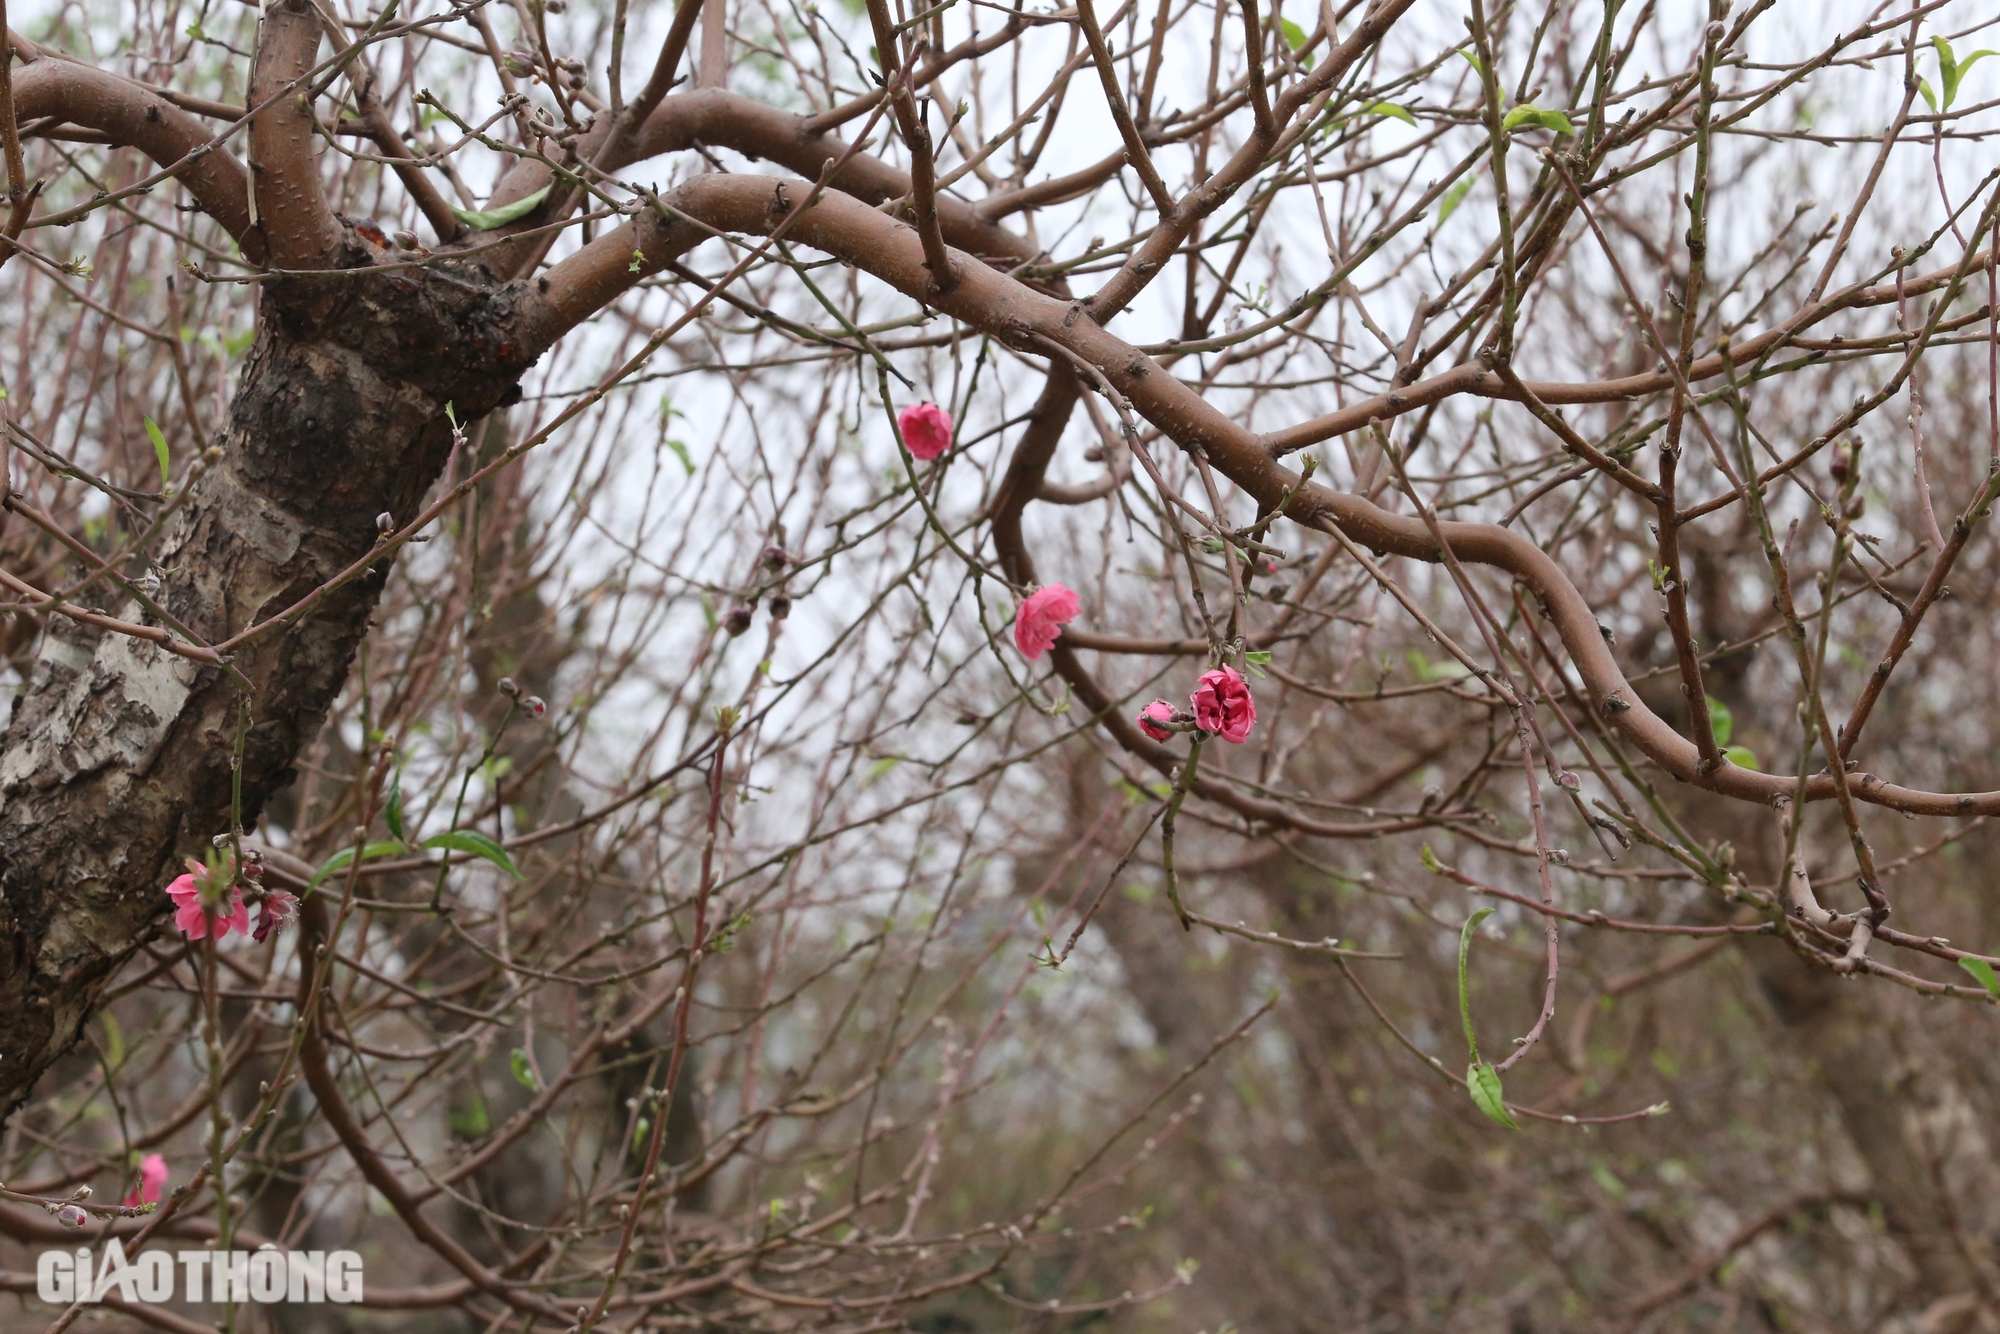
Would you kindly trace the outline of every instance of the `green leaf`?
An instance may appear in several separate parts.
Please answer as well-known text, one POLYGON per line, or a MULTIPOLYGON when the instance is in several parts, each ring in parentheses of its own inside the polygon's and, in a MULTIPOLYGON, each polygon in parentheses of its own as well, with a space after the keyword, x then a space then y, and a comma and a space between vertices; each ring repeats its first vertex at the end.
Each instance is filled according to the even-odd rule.
POLYGON ((1455 52, 1463 57, 1483 81, 1485 73, 1483 64, 1479 58, 1474 52, 1461 48, 1455 52))
POLYGON ((1435 224, 1440 227, 1459 206, 1471 189, 1472 179, 1469 175, 1450 188, 1442 198, 1435 224))
POLYGON ((510 1054, 510 1067, 514 1078, 530 1091, 539 1092, 541 1087, 530 1064, 527 1052, 522 1048, 513 1048, 510 1054))
POLYGON ((644 1145, 651 1128, 650 1118, 642 1116, 636 1122, 632 1139, 632 1147, 636 1152, 644 1145))
POLYGON ((391 833, 399 840, 405 840, 407 836, 404 825, 402 793, 400 787, 400 770, 393 778, 385 809, 385 822, 391 833))
POLYGON ((1734 766, 1758 772, 1760 767, 1755 753, 1747 747, 1739 745, 1732 745, 1723 748, 1723 756, 1734 766))
POLYGON ((1417 123, 1413 115, 1403 107, 1389 102, 1377 102, 1366 108, 1363 114, 1371 114, 1394 118, 1416 127, 1417 123))
POLYGON ((162 430, 149 415, 144 420, 145 429, 152 444, 158 460, 160 471, 162 489, 168 484, 170 468, 170 452, 168 443, 162 430))
POLYGON ((1420 860, 1425 869, 1433 874, 1443 874, 1444 869, 1428 843, 1422 845, 1420 860))
POLYGON ((696 469, 692 461, 690 452, 687 445, 682 441, 671 438, 665 438, 663 443, 680 461, 688 477, 693 477, 696 469))
POLYGON ((1928 81, 1924 79, 1919 79, 1918 90, 1934 115, 1939 111, 1938 101, 1928 81))
POLYGON ((551 186, 545 187, 521 199, 499 207, 481 211, 470 211, 453 207, 452 212, 461 223, 474 230, 492 230, 524 217, 539 207, 549 194, 551 186))
POLYGON ((1500 1076, 1492 1066, 1477 1060, 1467 1069, 1467 1088, 1476 1107, 1491 1120, 1504 1127, 1516 1130, 1520 1129, 1505 1107, 1500 1076))
POLYGON ((466 829, 458 829, 435 835, 423 841, 421 848, 464 852, 487 860, 517 879, 523 878, 505 849, 493 839, 477 831, 466 829))
MULTIPOLYGON (((1291 19, 1282 19, 1280 25, 1283 36, 1289 48, 1296 53, 1301 52, 1307 41, 1308 35, 1302 27, 1291 19)), ((1313 67, 1314 58, 1311 54, 1303 54, 1300 58, 1301 67, 1309 71, 1313 67)))
POLYGON ((1996 976, 1995 968, 1983 959, 1971 958, 1963 958, 1958 961, 1961 968, 1981 983, 1995 998, 2000 998, 2000 976, 1996 976))
POLYGON ((1933 36, 1932 43, 1938 55, 1944 106, 1948 109, 1955 96, 1961 73, 1950 44, 1942 36, 1933 36))
POLYGON ((103 1056, 105 1065, 112 1070, 118 1070, 124 1063, 126 1049, 121 1028, 108 1008, 99 1011, 99 1017, 105 1030, 106 1038, 103 1056))
POLYGON ((1953 74, 1946 80, 1947 88, 1945 99, 1945 107, 1949 109, 1962 85, 1965 76, 1976 62, 1985 57, 2000 54, 1990 49, 1983 49, 1969 55, 1964 61, 1958 64, 1953 74))
MULTIPOLYGON (((335 853, 315 872, 308 885, 307 892, 311 892, 330 875, 347 867, 356 860, 356 850, 350 846, 335 853)), ((360 860, 365 861, 406 851, 406 846, 400 838, 370 842, 360 849, 360 860)))
POLYGON ((1458 986, 1462 1023, 1475 1069, 1480 1063, 1476 1039, 1470 1014, 1467 975, 1467 965, 1473 933, 1480 924, 1494 913, 1494 908, 1480 908, 1470 915, 1462 928, 1458 959, 1458 986))
POLYGON ((1711 695, 1707 699, 1708 712, 1713 735, 1718 746, 1727 747, 1733 734, 1733 714, 1725 703, 1711 695))
POLYGON ((1503 129, 1510 131, 1524 125, 1533 125, 1550 130, 1562 135, 1574 135, 1574 130, 1567 116, 1561 111, 1539 109, 1529 104, 1514 108, 1503 120, 1503 129))
POLYGON ((483 1099, 475 1090, 472 1104, 462 1111, 455 1111, 448 1114, 448 1123, 451 1130, 466 1139, 477 1139, 487 1134, 490 1128, 490 1115, 483 1099))

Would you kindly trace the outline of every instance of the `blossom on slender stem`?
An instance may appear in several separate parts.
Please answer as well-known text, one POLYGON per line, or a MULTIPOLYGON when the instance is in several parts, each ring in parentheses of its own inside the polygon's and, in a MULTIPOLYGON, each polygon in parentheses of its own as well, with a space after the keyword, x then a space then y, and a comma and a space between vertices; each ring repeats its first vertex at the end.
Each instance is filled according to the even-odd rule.
POLYGON ((898 416, 898 425, 906 448, 913 457, 921 461, 933 461, 950 449, 953 438, 953 422, 948 412, 937 404, 927 402, 905 408, 898 416))
POLYGON ((1060 633, 1060 627, 1080 614, 1081 606, 1077 595, 1066 586, 1056 583, 1038 589, 1022 602, 1017 612, 1014 633, 1015 643, 1024 656, 1033 661, 1055 643, 1060 633))
POLYGON ((1224 666, 1204 673, 1190 698, 1197 726, 1233 744, 1239 744, 1247 738, 1256 717, 1254 702, 1246 682, 1234 668, 1224 666))
POLYGON ((1176 721, 1176 708, 1165 700, 1156 699, 1145 706, 1137 716, 1136 723, 1148 736, 1157 741, 1167 740, 1173 733, 1167 725, 1176 721))
POLYGON ((177 877, 165 890, 176 906, 175 926, 188 940, 200 940, 208 936, 213 921, 215 939, 221 940, 233 930, 246 935, 252 933, 248 910, 242 899, 240 887, 228 882, 225 888, 214 885, 221 872, 211 874, 206 867, 200 876, 192 872, 177 877))
POLYGON ((144 1204, 159 1203, 170 1172, 163 1156, 156 1153, 147 1155, 143 1158, 140 1167, 140 1180, 123 1200, 124 1207, 134 1207, 144 1204))

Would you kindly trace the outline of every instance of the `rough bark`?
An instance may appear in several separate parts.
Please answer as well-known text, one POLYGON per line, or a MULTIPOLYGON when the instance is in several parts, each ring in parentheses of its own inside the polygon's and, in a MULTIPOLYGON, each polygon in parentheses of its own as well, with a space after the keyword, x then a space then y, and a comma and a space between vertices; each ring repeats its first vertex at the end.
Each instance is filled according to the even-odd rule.
MULTIPOLYGON (((40 1073, 73 1042, 110 976, 152 933, 166 903, 162 890, 180 857, 198 854, 232 819, 232 755, 242 723, 242 819, 248 825, 271 792, 289 782, 298 749, 315 734, 345 679, 386 575, 386 560, 296 621, 244 643, 232 663, 254 689, 247 696, 228 673, 124 635, 87 629, 53 616, 32 675, 0 742, 0 1118, 18 1108, 40 1073)), ((221 452, 164 538, 157 564, 170 572, 161 605, 209 643, 218 642, 293 604, 368 552, 378 540, 377 514, 408 521, 444 465, 452 443, 446 403, 464 420, 484 414, 508 396, 530 359, 515 330, 513 293, 470 264, 361 275, 369 254, 350 236, 345 272, 266 291, 263 319, 218 445, 221 452)), ((142 619, 135 602, 119 614, 142 619)))

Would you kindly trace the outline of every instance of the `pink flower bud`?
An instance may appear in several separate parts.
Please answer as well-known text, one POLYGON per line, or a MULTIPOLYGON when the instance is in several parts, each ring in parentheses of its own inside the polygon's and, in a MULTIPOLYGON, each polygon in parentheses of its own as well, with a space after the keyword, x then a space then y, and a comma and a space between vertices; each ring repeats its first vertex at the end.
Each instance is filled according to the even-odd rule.
POLYGON ((547 713, 548 705, 541 697, 530 695, 523 700, 523 706, 533 717, 538 718, 544 717, 547 713))
POLYGON ((1017 647, 1030 660, 1036 659, 1057 641, 1062 625, 1080 615, 1080 602, 1076 593, 1058 582, 1038 589, 1022 602, 1017 612, 1014 636, 1017 647))
POLYGON ((1141 710, 1136 719, 1137 724, 1148 736, 1157 741, 1165 741, 1174 734, 1167 725, 1175 721, 1176 709, 1167 701, 1155 699, 1141 710))
POLYGON ((57 1219, 63 1225, 74 1228, 80 1228, 87 1220, 87 1214, 83 1209, 73 1204, 62 1206, 56 1215, 57 1219))
POLYGON ((1248 685, 1235 669, 1227 666, 1205 672, 1199 679, 1198 686, 1190 697, 1196 724, 1201 730, 1220 736, 1226 743, 1239 744, 1247 738, 1255 719, 1255 707, 1248 685))
POLYGON ((949 413, 935 403, 923 403, 906 408, 899 414, 898 425, 908 452, 919 461, 933 461, 950 449, 953 437, 953 424, 949 413))

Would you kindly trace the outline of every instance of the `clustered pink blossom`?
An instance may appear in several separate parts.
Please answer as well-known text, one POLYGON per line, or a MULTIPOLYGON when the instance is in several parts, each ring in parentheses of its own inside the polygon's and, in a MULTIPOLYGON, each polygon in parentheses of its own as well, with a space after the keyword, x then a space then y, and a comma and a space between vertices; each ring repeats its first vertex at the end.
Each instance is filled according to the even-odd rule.
MULTIPOLYGON (((1227 666, 1204 672, 1190 698, 1193 724, 1203 732, 1218 736, 1226 742, 1239 745, 1248 737, 1255 720, 1255 706, 1248 685, 1235 669, 1227 666)), ((1153 740, 1164 741, 1172 735, 1177 723, 1185 724, 1191 718, 1166 701, 1156 699, 1145 706, 1135 719, 1138 726, 1153 740)))
POLYGON ((146 1155, 140 1164, 140 1181, 125 1198, 123 1202, 124 1207, 134 1207, 144 1204, 155 1204, 159 1202, 170 1172, 163 1156, 156 1153, 146 1155))
POLYGON ((921 461, 931 461, 941 456, 952 446, 953 424, 949 413, 937 404, 927 402, 907 407, 899 414, 898 423, 905 447, 912 456, 921 461))
MULTIPOLYGON (((280 889, 251 886, 259 896, 259 916, 254 932, 243 894, 230 861, 211 867, 189 858, 188 871, 171 882, 165 891, 175 905, 175 927, 189 940, 207 939, 212 928, 215 939, 221 940, 234 931, 260 941, 296 918, 301 903, 295 895, 280 889)), ((261 876, 261 868, 254 860, 243 868, 243 875, 254 881, 261 876)))
POLYGON ((1204 672, 1190 698, 1197 726, 1203 730, 1218 735, 1227 742, 1238 745, 1246 739, 1255 721, 1255 706, 1247 684, 1234 668, 1226 666, 1204 672))
POLYGON ((1055 643, 1060 634, 1060 626, 1080 615, 1081 607, 1077 593, 1057 582, 1038 589, 1022 602, 1017 612, 1014 633, 1015 643, 1025 657, 1033 661, 1055 643))
POLYGON ((251 931, 248 909, 243 901, 240 887, 232 884, 227 887, 228 902, 224 905, 218 892, 212 905, 205 905, 203 891, 194 873, 179 875, 166 890, 176 907, 175 927, 190 941, 208 937, 212 921, 215 939, 221 940, 233 931, 248 935, 251 931))

